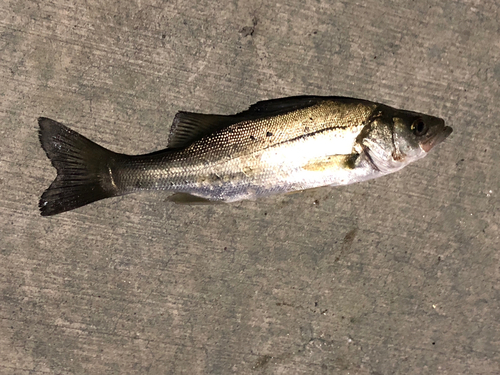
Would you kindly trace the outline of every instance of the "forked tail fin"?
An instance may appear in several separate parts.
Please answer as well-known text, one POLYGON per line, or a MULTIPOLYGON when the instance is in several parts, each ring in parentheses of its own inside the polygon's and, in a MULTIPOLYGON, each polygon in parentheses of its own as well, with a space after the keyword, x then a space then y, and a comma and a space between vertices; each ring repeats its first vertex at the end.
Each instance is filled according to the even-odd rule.
POLYGON ((100 146, 62 124, 50 119, 41 117, 38 121, 40 126, 39 137, 41 144, 52 164, 57 170, 57 177, 43 194, 39 202, 39 206, 42 216, 50 216, 77 208, 98 200, 118 195, 119 191, 113 180, 110 167, 116 159, 122 156, 100 146))

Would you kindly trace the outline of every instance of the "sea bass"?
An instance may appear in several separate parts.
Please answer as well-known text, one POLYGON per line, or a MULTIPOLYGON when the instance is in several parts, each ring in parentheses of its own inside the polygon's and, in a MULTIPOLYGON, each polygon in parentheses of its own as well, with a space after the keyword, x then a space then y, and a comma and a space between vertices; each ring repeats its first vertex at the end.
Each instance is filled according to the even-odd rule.
POLYGON ((214 202, 231 202, 325 186, 345 185, 368 180, 398 171, 410 163, 422 158, 435 146, 451 134, 452 130, 440 118, 409 111, 399 110, 385 105, 358 99, 339 97, 301 96, 257 102, 246 111, 233 115, 218 115, 178 112, 173 121, 166 149, 143 155, 127 155, 114 152, 100 146, 58 122, 47 118, 39 118, 39 138, 42 146, 57 171, 57 177, 43 194, 39 203, 41 214, 47 216, 71 210, 101 199, 147 190, 164 190, 174 192, 168 199, 177 203, 214 202))

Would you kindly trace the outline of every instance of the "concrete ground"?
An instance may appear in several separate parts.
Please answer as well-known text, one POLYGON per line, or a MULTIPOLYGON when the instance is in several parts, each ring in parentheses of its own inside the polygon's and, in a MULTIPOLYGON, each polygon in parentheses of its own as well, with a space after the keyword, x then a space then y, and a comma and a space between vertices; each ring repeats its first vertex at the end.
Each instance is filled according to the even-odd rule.
POLYGON ((7 374, 462 374, 500 374, 499 146, 500 90, 500 11, 498 1, 369 1, 358 2, 313 0, 267 1, 195 1, 3 0, 0 7, 0 372, 7 374), (141 153, 164 148, 172 118, 178 110, 231 114, 242 110, 258 100, 302 94, 358 97, 443 117, 455 132, 426 158, 396 174, 366 183, 228 205, 180 206, 166 202, 166 193, 146 193, 102 201, 50 219, 39 216, 37 202, 56 174, 38 143, 36 118, 40 116, 53 117, 116 152, 141 153))

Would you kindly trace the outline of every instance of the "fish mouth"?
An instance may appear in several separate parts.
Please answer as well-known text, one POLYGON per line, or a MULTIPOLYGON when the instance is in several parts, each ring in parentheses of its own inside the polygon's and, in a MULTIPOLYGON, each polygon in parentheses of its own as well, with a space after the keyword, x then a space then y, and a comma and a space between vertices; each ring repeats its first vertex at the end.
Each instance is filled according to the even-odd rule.
POLYGON ((453 132, 452 128, 448 126, 444 126, 444 122, 443 124, 443 128, 435 133, 433 136, 421 143, 421 148, 426 152, 428 152, 437 145, 442 142, 453 132))

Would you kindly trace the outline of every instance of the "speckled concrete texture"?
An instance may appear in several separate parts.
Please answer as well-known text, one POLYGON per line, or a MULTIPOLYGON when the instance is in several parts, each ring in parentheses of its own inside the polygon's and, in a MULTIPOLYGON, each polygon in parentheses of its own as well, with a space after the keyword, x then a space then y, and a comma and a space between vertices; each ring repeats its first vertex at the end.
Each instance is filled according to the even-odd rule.
POLYGON ((499 152, 500 84, 500 4, 494 1, 322 1, 190 1, 4 0, 0 5, 0 371, 6 374, 419 374, 499 374, 500 365, 499 152), (181 206, 166 202, 166 193, 147 193, 106 200, 52 218, 41 218, 36 207, 39 197, 56 175, 38 142, 36 118, 40 116, 52 117, 116 152, 141 153, 165 148, 172 118, 178 110, 231 114, 263 99, 305 94, 353 96, 442 117, 454 128, 453 136, 422 160, 393 175, 360 184, 227 205, 181 206))

